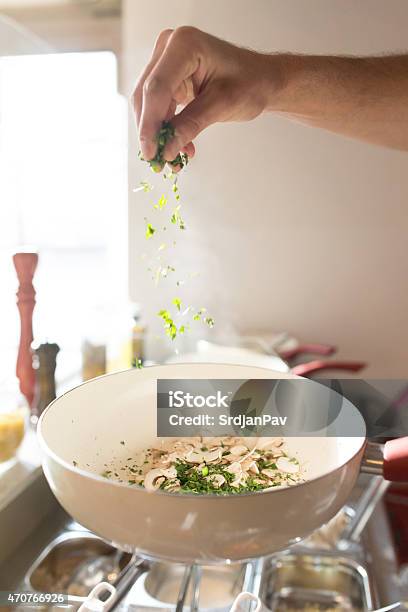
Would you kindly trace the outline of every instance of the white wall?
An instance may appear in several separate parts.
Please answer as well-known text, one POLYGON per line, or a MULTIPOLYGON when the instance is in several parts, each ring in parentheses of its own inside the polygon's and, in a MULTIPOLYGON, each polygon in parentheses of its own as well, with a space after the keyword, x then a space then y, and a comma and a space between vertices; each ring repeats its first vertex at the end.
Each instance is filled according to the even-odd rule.
MULTIPOLYGON (((196 286, 197 302, 208 294, 219 327, 229 320, 240 330, 268 329, 289 330, 304 340, 331 342, 340 345, 342 356, 370 361, 370 376, 405 376, 408 372, 408 154, 383 150, 289 122, 268 115, 250 124, 216 125, 197 139, 198 154, 181 180, 188 204, 188 227, 183 255, 204 272, 196 286)), ((263 50, 284 50, 315 53, 365 54, 407 50, 408 4, 405 0, 246 0, 178 0, 172 3, 157 0, 153 3, 125 0, 124 21, 124 77, 128 91, 149 55, 155 36, 164 27, 191 24, 240 44, 263 50)), ((143 205, 138 194, 130 195, 130 290, 133 299, 143 302, 151 321, 163 300, 150 283, 138 257, 143 249, 143 205)), ((137 160, 137 146, 134 139, 130 151, 130 187, 136 185, 147 172, 137 160)))

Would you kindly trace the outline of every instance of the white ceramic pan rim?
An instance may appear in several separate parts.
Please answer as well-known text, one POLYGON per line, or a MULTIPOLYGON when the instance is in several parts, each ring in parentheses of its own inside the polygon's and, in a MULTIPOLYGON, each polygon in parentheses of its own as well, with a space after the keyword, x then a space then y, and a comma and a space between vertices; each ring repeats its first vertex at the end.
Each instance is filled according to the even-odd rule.
MULTIPOLYGON (((37 426, 37 437, 42 451, 47 454, 58 464, 68 471, 96 481, 106 483, 107 479, 102 476, 75 466, 63 459, 47 445, 42 431, 43 425, 48 413, 52 410, 53 405, 63 397, 75 391, 82 386, 90 384, 99 379, 115 376, 128 371, 128 368, 99 376, 83 382, 70 389, 53 400, 46 408, 40 416, 37 426)), ((287 487, 276 487, 268 490, 264 490, 246 493, 218 495, 211 494, 175 493, 169 492, 159 489, 152 492, 148 491, 139 485, 131 485, 108 479, 109 485, 117 487, 120 489, 133 489, 144 492, 149 495, 153 493, 157 495, 168 497, 175 497, 201 499, 215 499, 219 497, 238 500, 244 497, 250 497, 273 494, 283 490, 287 487)), ((350 456, 335 468, 315 477, 310 478, 304 482, 297 483, 290 486, 291 489, 299 487, 304 487, 312 482, 316 482, 325 478, 330 474, 334 474, 352 461, 361 452, 362 448, 367 442, 367 438, 360 435, 355 437, 362 441, 357 450, 350 456)), ((267 369, 257 366, 249 366, 253 369, 265 372, 267 369)), ((162 364, 157 365, 148 366, 149 370, 164 367, 162 364)), ((213 362, 199 362, 203 366, 214 366, 213 362)), ((238 364, 221 363, 216 365, 227 366, 235 366, 238 364)), ((176 365, 192 365, 187 363, 179 363, 176 365)), ((292 378, 302 378, 293 374, 292 378)), ((363 420, 364 428, 365 424, 363 420)))

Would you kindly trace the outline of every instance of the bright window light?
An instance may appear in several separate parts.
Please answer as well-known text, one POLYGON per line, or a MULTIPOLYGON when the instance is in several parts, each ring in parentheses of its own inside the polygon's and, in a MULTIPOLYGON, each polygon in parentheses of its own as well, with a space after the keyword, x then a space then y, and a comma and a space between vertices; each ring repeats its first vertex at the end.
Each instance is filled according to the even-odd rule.
POLYGON ((2 300, 0 323, 1 351, 4 359, 4 347, 14 351, 18 340, 18 322, 14 295, 16 283, 10 255, 21 245, 32 245, 39 251, 40 263, 36 281, 38 304, 36 311, 36 335, 58 342, 65 349, 79 345, 82 332, 80 321, 84 312, 101 304, 109 293, 108 258, 114 234, 115 212, 125 205, 127 173, 127 104, 117 92, 117 66, 115 56, 109 52, 96 52, 0 58, 0 283, 2 300))

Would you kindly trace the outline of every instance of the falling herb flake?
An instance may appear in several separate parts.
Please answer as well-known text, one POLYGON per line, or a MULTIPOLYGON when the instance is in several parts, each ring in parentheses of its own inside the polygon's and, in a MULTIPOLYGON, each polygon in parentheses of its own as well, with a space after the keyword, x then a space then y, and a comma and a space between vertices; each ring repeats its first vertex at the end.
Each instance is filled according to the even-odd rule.
POLYGON ((172 302, 176 307, 179 312, 181 309, 181 303, 182 305, 180 298, 174 297, 176 298, 173 298, 172 302))
POLYGON ((167 202, 167 198, 163 195, 162 195, 154 206, 155 209, 160 210, 161 210, 166 206, 167 202))
POLYGON ((156 230, 152 225, 151 223, 147 223, 146 228, 146 232, 145 234, 147 239, 149 239, 155 234, 156 230))
POLYGON ((153 186, 149 183, 146 181, 140 181, 139 186, 139 187, 133 190, 133 192, 137 192, 141 191, 146 192, 150 192, 153 188, 153 186))
MULTIPOLYGON (((188 162, 188 156, 180 152, 172 162, 167 162, 163 155, 166 145, 175 136, 175 130, 170 122, 163 122, 157 137, 157 149, 155 157, 148 162, 153 171, 160 172, 168 164, 173 168, 182 169, 188 162)), ((177 205, 171 210, 170 222, 182 231, 187 228, 181 214, 180 193, 178 183, 178 176, 172 169, 167 173, 163 173, 163 179, 171 181, 171 190, 177 205)), ((169 246, 164 241, 158 248, 155 258, 159 265, 152 263, 147 270, 152 273, 152 279, 157 285, 162 278, 166 278, 170 272, 175 272, 175 268, 162 262, 162 252, 169 246)), ((168 309, 162 309, 157 313, 163 322, 166 335, 173 340, 180 334, 184 334, 190 327, 186 322, 179 326, 168 309)), ((182 312, 182 300, 178 297, 173 297, 172 304, 176 309, 176 316, 185 317, 194 309, 190 306, 185 307, 182 312)), ((210 317, 204 317, 205 309, 201 308, 191 317, 196 321, 201 320, 210 327, 214 327, 214 319, 210 317)), ((168 205, 168 198, 163 193, 153 206, 156 211, 161 212, 168 205)), ((146 226, 145 239, 151 239, 154 234, 160 231, 145 219, 146 226)), ((152 187, 147 181, 142 181, 139 188, 134 191, 150 192, 152 187)), ((186 282, 180 279, 176 281, 177 288, 186 282)), ((188 278, 193 278, 199 274, 193 273, 188 278)), ((162 226, 161 231, 166 231, 168 227, 162 226)), ((172 241, 174 247, 177 241, 172 241)), ((139 157, 143 159, 140 153, 139 157)))
POLYGON ((144 160, 144 159, 139 151, 139 158, 144 161, 148 161, 151 168, 154 172, 161 172, 167 162, 171 167, 179 167, 182 169, 188 162, 188 156, 184 153, 179 153, 174 160, 169 162, 164 159, 163 155, 166 144, 174 138, 175 132, 174 126, 169 121, 163 122, 156 139, 157 141, 157 149, 155 157, 150 160, 144 160))
POLYGON ((199 321, 204 313, 206 312, 206 309, 204 308, 200 308, 197 312, 193 317, 194 322, 195 321, 199 321))

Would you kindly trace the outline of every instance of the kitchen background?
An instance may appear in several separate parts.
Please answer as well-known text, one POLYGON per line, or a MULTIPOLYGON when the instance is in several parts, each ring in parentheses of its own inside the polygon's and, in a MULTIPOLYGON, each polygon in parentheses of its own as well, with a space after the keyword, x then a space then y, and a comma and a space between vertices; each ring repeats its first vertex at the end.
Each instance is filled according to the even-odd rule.
MULTIPOLYGON (((92 359, 101 357, 95 347, 107 345, 108 370, 130 365, 122 353, 132 334, 142 333, 147 358, 161 358, 170 347, 190 351, 199 337, 230 344, 243 334, 265 338, 284 331, 300 342, 321 342, 338 347, 336 358, 365 364, 364 377, 405 378, 408 371, 408 250, 408 155, 373 147, 268 116, 247 124, 213 126, 197 139, 197 156, 180 178, 187 229, 177 246, 177 268, 200 273, 188 286, 190 303, 206 306, 217 322, 213 331, 200 326, 178 345, 156 340, 161 324, 156 314, 175 294, 153 284, 144 264, 146 197, 135 189, 143 178, 160 183, 137 158, 137 136, 128 99, 160 29, 188 23, 240 44, 262 50, 316 53, 366 54, 406 51, 408 4, 403 0, 253 0, 187 0, 144 2, 137 0, 0 0, 0 384, 14 376, 19 338, 19 320, 15 296, 18 284, 11 254, 17 251, 39 251, 39 264, 33 280, 37 293, 33 324, 35 344, 58 343, 57 393, 80 381, 82 362, 93 349, 92 359), (141 318, 133 321, 136 308, 141 318)), ((96 537, 78 534, 78 527, 59 509, 43 479, 33 426, 29 428, 16 458, 0 463, 0 588, 15 586, 28 567, 57 534, 63 542, 96 537)), ((365 553, 375 560, 378 601, 389 603, 398 597, 397 560, 405 587, 408 543, 406 520, 406 489, 387 492, 388 517, 393 515, 393 537, 382 505, 366 537, 370 545, 365 553)), ((5 446, 9 415, 18 400, 0 404, 0 441, 5 446)), ((37 370, 36 392, 44 402, 52 389, 47 371, 44 380, 37 370)), ((280 355, 290 361, 293 340, 280 355)))
MULTIPOLYGON (((15 277, 7 254, 24 242, 40 250, 40 263, 35 279, 38 303, 35 312, 36 337, 60 343, 59 376, 69 375, 76 363, 84 336, 107 336, 107 328, 119 335, 119 320, 129 319, 128 298, 141 305, 143 317, 153 335, 161 326, 155 313, 172 297, 165 288, 157 291, 140 259, 143 252, 145 204, 142 194, 132 192, 147 172, 137 158, 137 138, 126 100, 161 28, 189 23, 243 45, 263 50, 285 50, 313 53, 381 53, 405 49, 408 6, 404 0, 322 1, 271 0, 178 1, 171 6, 161 0, 152 4, 135 1, 1 0, 0 10, 30 33, 13 37, 2 35, 3 54, 85 51, 97 53, 5 58, 0 63, 1 149, 1 257, 2 312, 0 333, 3 347, 14 350, 19 327, 14 304, 15 277)), ((201 274, 190 284, 191 302, 208 307, 217 322, 211 338, 232 334, 287 330, 301 340, 319 340, 339 346, 339 356, 367 362, 366 376, 405 377, 408 366, 408 263, 405 238, 408 234, 407 155, 351 141, 267 115, 253 123, 214 126, 197 139, 197 156, 181 179, 188 230, 178 245, 177 258, 201 274)))

